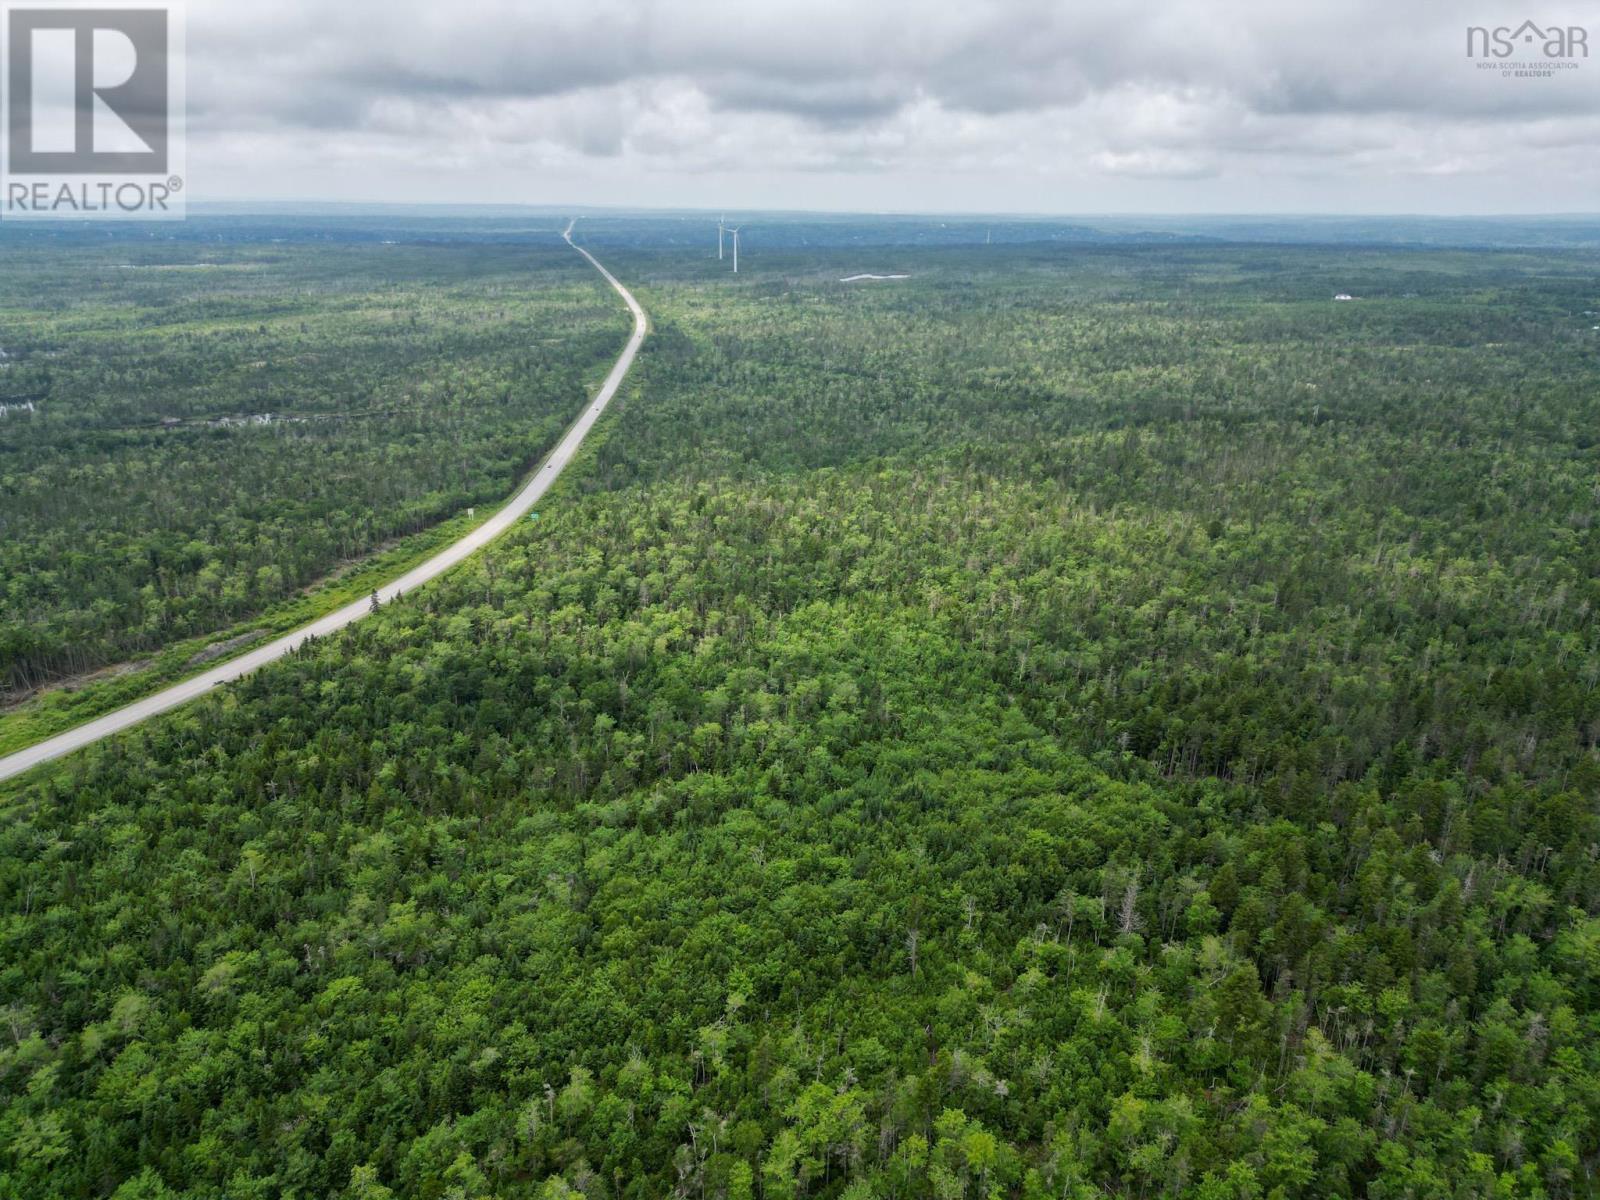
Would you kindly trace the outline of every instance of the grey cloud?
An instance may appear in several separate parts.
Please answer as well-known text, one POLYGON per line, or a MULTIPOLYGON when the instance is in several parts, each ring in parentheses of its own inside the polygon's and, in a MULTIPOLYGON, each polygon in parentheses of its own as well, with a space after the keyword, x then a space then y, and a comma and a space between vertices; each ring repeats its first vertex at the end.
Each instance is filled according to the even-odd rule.
MULTIPOLYGON (((993 115, 1078 103, 1087 94, 1125 84, 1217 88, 1264 112, 1395 111, 1446 114, 1475 94, 1461 55, 1466 18, 1427 4, 1404 15, 1377 1, 1297 4, 1290 20, 1276 4, 1247 0, 1201 5, 1194 0, 1116 7, 1017 0, 995 4, 830 3, 517 5, 471 0, 398 14, 394 5, 358 0, 327 8, 291 4, 232 26, 233 9, 214 1, 195 17, 197 54, 304 41, 292 67, 297 76, 336 79, 366 94, 398 92, 477 97, 537 97, 653 79, 695 79, 720 107, 778 112, 829 123, 878 120, 923 96, 954 110, 993 115)), ((1566 111, 1595 99, 1594 89, 1510 88, 1488 100, 1526 110, 1566 111)))
MULTIPOLYGON (((1010 0, 981 4, 931 0, 739 0, 598 0, 588 3, 457 0, 447 5, 350 0, 335 7, 298 0, 254 7, 231 0, 190 0, 191 113, 199 137, 251 132, 281 150, 303 138, 337 137, 342 153, 359 155, 361 138, 381 139, 381 155, 398 156, 410 137, 422 162, 438 156, 437 142, 458 160, 474 147, 520 147, 521 157, 579 170, 582 159, 621 160, 647 172, 1006 171, 1173 181, 1223 179, 1242 171, 1451 172, 1489 159, 1470 145, 1472 137, 1593 151, 1600 104, 1600 56, 1569 79, 1510 80, 1473 69, 1463 53, 1466 24, 1506 18, 1458 0, 1302 0, 1144 0, 1010 0)), ((1586 12, 1565 0, 1540 5, 1544 19, 1581 24, 1586 12)))

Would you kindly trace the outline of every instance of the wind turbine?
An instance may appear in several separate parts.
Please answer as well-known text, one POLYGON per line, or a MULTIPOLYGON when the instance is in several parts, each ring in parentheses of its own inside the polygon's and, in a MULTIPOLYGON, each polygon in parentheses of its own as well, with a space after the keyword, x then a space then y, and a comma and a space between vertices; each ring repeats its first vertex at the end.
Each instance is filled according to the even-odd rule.
POLYGON ((727 230, 732 236, 732 253, 733 273, 738 273, 739 237, 740 231, 738 227, 731 227, 727 230))
POLYGON ((718 226, 718 239, 719 261, 722 261, 724 257, 724 243, 723 238, 725 227, 725 215, 719 219, 718 226))

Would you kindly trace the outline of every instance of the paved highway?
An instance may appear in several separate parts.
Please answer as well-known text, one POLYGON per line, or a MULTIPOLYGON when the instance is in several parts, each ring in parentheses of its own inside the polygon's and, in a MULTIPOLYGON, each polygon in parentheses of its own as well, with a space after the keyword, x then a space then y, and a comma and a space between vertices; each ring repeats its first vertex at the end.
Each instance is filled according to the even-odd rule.
MULTIPOLYGON (((606 280, 625 302, 635 321, 631 337, 592 402, 521 489, 489 520, 422 564, 377 590, 380 601, 385 603, 432 580, 482 548, 528 514, 578 452, 590 430, 615 395, 632 364, 648 330, 646 314, 631 293, 585 249, 573 245, 571 223, 562 235, 606 280)), ((0 781, 130 728, 207 692, 219 684, 237 680, 294 651, 311 638, 327 636, 365 617, 371 610, 370 597, 359 600, 233 660, 67 732, 0 759, 0 781)))

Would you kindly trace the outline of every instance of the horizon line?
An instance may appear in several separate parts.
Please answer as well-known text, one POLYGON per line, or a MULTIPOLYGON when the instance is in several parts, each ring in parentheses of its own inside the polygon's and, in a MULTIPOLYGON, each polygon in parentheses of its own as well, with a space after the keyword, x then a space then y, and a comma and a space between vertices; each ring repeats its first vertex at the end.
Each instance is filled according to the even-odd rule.
POLYGON ((951 209, 941 210, 735 206, 704 207, 675 205, 565 204, 559 202, 531 201, 344 200, 313 198, 234 198, 191 201, 190 210, 313 207, 359 210, 406 209, 471 210, 504 210, 545 213, 650 214, 656 215, 717 214, 729 211, 790 216, 805 216, 1035 221, 1074 219, 1248 219, 1281 218, 1342 220, 1371 219, 1490 220, 1600 220, 1600 211, 1568 210, 1464 212, 1413 210, 1339 212, 1307 209, 1225 210, 1079 210, 1067 211, 951 209))

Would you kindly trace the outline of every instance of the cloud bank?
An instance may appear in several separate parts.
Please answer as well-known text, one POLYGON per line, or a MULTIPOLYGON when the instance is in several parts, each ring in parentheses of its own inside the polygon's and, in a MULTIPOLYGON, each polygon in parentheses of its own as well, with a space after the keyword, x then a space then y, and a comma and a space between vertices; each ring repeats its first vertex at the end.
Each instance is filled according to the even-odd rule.
POLYGON ((1511 78, 1467 59, 1467 25, 1582 24, 1594 14, 1570 3, 1544 4, 1536 12, 1439 2, 1200 0, 961 3, 927 0, 695 3, 456 0, 451 4, 192 1, 189 8, 191 167, 213 194, 336 198, 1048 211, 1227 209, 1502 211, 1594 210, 1600 178, 1600 21, 1589 31, 1597 56, 1551 78, 1511 78))

